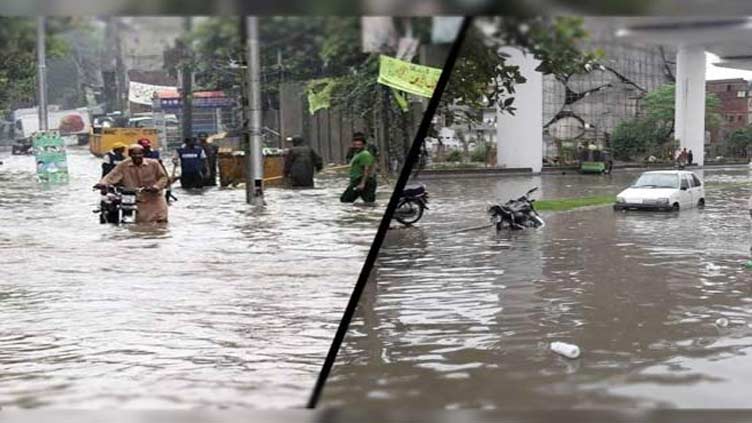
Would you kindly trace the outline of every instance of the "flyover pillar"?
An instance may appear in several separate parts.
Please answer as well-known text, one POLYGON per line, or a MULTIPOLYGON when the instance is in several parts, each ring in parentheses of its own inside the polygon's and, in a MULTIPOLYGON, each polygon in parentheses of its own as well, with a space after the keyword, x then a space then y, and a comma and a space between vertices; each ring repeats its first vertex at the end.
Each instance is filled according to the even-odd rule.
POLYGON ((543 150, 543 75, 536 70, 540 62, 529 53, 523 53, 520 49, 506 47, 501 50, 509 55, 507 64, 519 66, 520 72, 528 81, 515 86, 514 105, 517 109, 514 116, 507 113, 497 113, 497 166, 504 168, 531 168, 534 173, 538 173, 542 170, 543 150))
POLYGON ((693 152, 693 160, 699 167, 704 165, 705 121, 705 101, 706 95, 705 72, 705 52, 703 46, 680 46, 677 52, 676 79, 675 108, 674 129, 675 139, 679 141, 680 148, 685 148, 693 152))

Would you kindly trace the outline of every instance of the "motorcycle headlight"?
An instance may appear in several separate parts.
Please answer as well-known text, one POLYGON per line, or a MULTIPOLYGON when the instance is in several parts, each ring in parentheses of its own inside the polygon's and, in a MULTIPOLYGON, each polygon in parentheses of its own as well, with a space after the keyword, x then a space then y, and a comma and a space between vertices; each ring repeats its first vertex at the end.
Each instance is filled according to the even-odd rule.
POLYGON ((624 198, 619 196, 619 197, 616 198, 616 202, 619 203, 624 203, 626 202, 624 198))
POLYGON ((656 200, 656 203, 659 205, 668 205, 669 203, 669 199, 667 198, 660 198, 656 200))

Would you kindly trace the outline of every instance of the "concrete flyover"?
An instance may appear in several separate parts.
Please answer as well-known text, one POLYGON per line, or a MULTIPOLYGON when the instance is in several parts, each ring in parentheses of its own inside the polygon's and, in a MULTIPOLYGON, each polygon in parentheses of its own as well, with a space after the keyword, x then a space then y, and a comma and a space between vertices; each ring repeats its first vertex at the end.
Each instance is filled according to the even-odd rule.
MULTIPOLYGON (((715 66, 747 70, 752 70, 752 18, 658 17, 603 18, 613 20, 613 27, 618 38, 637 44, 652 44, 676 47, 675 138, 679 141, 680 147, 693 151, 694 161, 700 166, 704 166, 705 112, 705 51, 710 52, 720 57, 721 61, 715 66)), ((534 69, 538 65, 532 55, 513 50, 508 62, 518 65, 529 82, 518 88, 516 116, 498 115, 497 147, 499 167, 528 167, 539 173, 542 166, 543 139, 542 134, 543 96, 539 82, 542 75, 534 69)))

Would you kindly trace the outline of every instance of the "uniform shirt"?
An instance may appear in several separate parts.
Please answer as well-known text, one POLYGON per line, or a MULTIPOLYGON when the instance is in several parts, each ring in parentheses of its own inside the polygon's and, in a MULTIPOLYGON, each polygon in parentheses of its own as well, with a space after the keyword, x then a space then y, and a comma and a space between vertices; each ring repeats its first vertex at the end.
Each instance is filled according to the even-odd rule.
POLYGON ((207 159, 206 153, 202 147, 198 145, 194 145, 193 147, 189 147, 185 144, 177 150, 175 158, 179 160, 183 173, 201 173, 203 170, 203 160, 207 159))

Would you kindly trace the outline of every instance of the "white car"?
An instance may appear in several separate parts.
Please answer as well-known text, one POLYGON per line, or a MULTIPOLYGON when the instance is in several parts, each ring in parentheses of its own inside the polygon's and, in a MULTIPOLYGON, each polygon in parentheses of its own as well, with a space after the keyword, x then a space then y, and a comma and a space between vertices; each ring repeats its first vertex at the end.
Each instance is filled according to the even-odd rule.
POLYGON ((692 171, 673 171, 652 171, 643 173, 632 186, 618 194, 614 209, 618 210, 639 209, 671 211, 695 207, 703 207, 705 203, 705 195, 702 181, 692 171))

